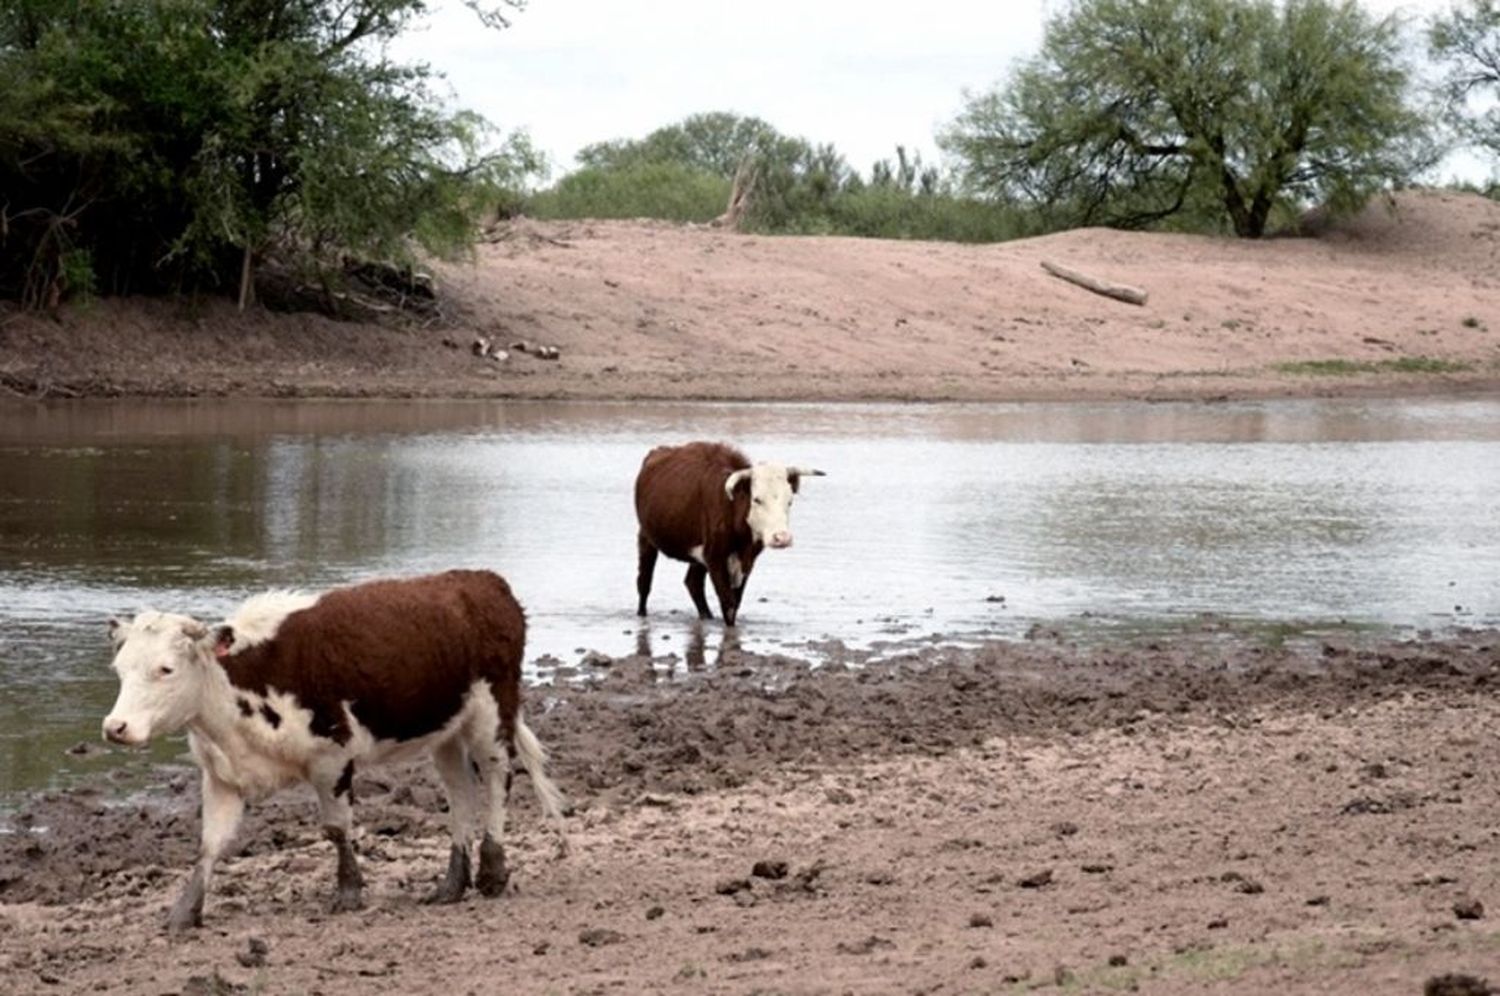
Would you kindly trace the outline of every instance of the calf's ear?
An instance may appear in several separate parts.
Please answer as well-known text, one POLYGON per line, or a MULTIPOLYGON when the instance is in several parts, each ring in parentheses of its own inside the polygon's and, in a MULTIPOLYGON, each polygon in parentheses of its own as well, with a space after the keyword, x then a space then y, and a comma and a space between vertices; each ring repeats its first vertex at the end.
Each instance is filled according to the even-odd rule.
POLYGON ((109 634, 112 644, 117 647, 124 641, 125 633, 128 623, 124 620, 118 617, 112 617, 107 620, 109 634))
POLYGON ((235 637, 233 626, 226 624, 222 624, 213 628, 211 635, 212 646, 215 657, 222 658, 229 656, 235 637))

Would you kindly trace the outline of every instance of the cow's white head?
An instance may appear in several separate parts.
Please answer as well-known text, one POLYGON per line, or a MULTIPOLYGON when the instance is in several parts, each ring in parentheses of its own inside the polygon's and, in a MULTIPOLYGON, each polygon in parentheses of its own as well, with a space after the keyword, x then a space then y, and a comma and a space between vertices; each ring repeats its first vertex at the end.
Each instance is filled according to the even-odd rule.
POLYGON ((120 690, 115 704, 103 722, 103 735, 107 740, 124 745, 139 745, 158 735, 171 734, 186 725, 198 713, 205 687, 210 650, 209 627, 187 616, 145 610, 129 622, 118 618, 108 621, 116 653, 112 665, 120 680, 120 690))
POLYGON ((731 502, 735 499, 737 489, 746 488, 749 498, 747 523, 755 540, 770 548, 787 548, 793 543, 788 519, 793 497, 798 491, 801 478, 805 476, 825 476, 822 471, 808 468, 789 467, 772 463, 761 463, 731 473, 725 481, 725 491, 731 502))

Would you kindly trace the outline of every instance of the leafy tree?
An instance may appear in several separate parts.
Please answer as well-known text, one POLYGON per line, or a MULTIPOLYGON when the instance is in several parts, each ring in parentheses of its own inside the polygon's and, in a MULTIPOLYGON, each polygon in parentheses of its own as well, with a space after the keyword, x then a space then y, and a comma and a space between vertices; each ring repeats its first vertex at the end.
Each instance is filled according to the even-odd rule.
POLYGON ((679 123, 660 128, 641 139, 612 140, 587 146, 576 156, 585 169, 628 172, 647 164, 671 164, 730 181, 744 165, 754 172, 754 191, 749 221, 752 226, 767 229, 782 228, 789 218, 823 206, 855 177, 852 169, 831 144, 814 145, 803 139, 786 136, 761 119, 722 112, 695 114, 679 123))
POLYGON ((1079 0, 1048 23, 1040 54, 1016 68, 1002 88, 968 97, 965 108, 940 136, 940 144, 962 163, 965 180, 977 192, 1041 206, 1058 223, 1149 224, 1188 211, 1226 220, 1238 236, 1259 237, 1276 208, 1315 200, 1337 210, 1353 208, 1382 185, 1404 181, 1432 159, 1422 119, 1407 103, 1408 72, 1402 61, 1399 21, 1374 18, 1350 0, 1079 0))
MULTIPOLYGON (((113 294, 203 287, 248 290, 256 267, 266 258, 326 278, 347 256, 402 262, 419 249, 448 256, 465 248, 480 208, 541 163, 522 135, 495 149, 484 121, 470 114, 445 112, 432 92, 430 68, 392 63, 384 47, 426 9, 422 0, 14 0, 0 11, 0 294, 40 305, 94 287, 113 294)), ((476 10, 487 24, 503 23, 505 0, 476 10)))
POLYGON ((1469 0, 1432 21, 1429 31, 1429 50, 1433 57, 1444 64, 1443 91, 1448 99, 1451 116, 1466 139, 1500 157, 1500 4, 1493 0, 1469 0))
POLYGON ((620 139, 588 145, 576 155, 582 166, 618 169, 642 162, 669 162, 731 180, 741 163, 749 156, 777 164, 795 162, 807 152, 807 142, 785 136, 760 118, 724 112, 692 114, 681 122, 657 129, 642 139, 620 139))

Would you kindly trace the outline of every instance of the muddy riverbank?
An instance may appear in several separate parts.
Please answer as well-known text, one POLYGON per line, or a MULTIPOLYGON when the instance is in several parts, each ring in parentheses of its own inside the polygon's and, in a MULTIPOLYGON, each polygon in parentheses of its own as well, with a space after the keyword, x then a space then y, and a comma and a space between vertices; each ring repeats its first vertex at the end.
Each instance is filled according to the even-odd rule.
POLYGON ((576 809, 568 821, 576 853, 558 860, 522 779, 512 810, 512 894, 435 910, 415 902, 439 876, 447 847, 435 784, 425 769, 368 771, 355 784, 370 909, 347 916, 324 915, 334 859, 316 829, 311 798, 292 791, 254 810, 208 904, 206 928, 181 941, 160 936, 161 917, 195 849, 197 783, 184 768, 122 804, 106 783, 33 799, 0 842, 0 977, 17 992, 476 992, 998 992, 1059 986, 1061 991, 1416 993, 1429 978, 1453 971, 1500 980, 1500 846, 1497 841, 1500 633, 1482 630, 1436 641, 1287 641, 1231 632, 1213 622, 1160 642, 1082 647, 1042 632, 1016 642, 897 649, 880 659, 827 647, 828 666, 730 651, 716 667, 688 674, 679 658, 623 657, 532 690, 527 710, 576 809))

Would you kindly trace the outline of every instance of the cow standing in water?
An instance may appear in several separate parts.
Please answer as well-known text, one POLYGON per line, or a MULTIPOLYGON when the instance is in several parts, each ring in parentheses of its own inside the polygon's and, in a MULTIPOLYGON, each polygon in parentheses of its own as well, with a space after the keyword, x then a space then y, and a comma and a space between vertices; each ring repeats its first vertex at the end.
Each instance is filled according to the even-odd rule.
POLYGON ((428 901, 457 902, 472 884, 485 896, 499 895, 508 881, 502 841, 513 759, 522 762, 544 810, 562 832, 560 794, 544 770, 545 751, 522 718, 520 681, 525 633, 524 613, 503 578, 487 571, 452 571, 427 577, 370 582, 317 595, 276 592, 251 597, 222 625, 211 627, 187 616, 150 611, 111 623, 120 693, 102 728, 109 741, 132 746, 187 727, 191 751, 202 771, 202 849, 197 865, 169 916, 169 930, 199 926, 211 872, 236 831, 246 803, 293 782, 309 781, 317 793, 323 830, 337 851, 337 884, 330 909, 335 912, 361 908, 363 881, 351 842, 354 767, 430 753, 448 794, 452 844, 446 878, 428 901), (470 844, 480 838, 478 875, 471 877, 470 844))
POLYGON ((746 582, 761 551, 767 547, 778 549, 792 546, 789 524, 790 505, 803 477, 824 475, 822 471, 765 463, 752 465, 741 451, 723 444, 695 442, 673 447, 657 447, 646 455, 635 484, 635 503, 639 523, 638 614, 644 617, 658 553, 690 564, 684 581, 701 619, 713 618, 705 596, 705 578, 713 582, 725 625, 735 625, 746 582))

